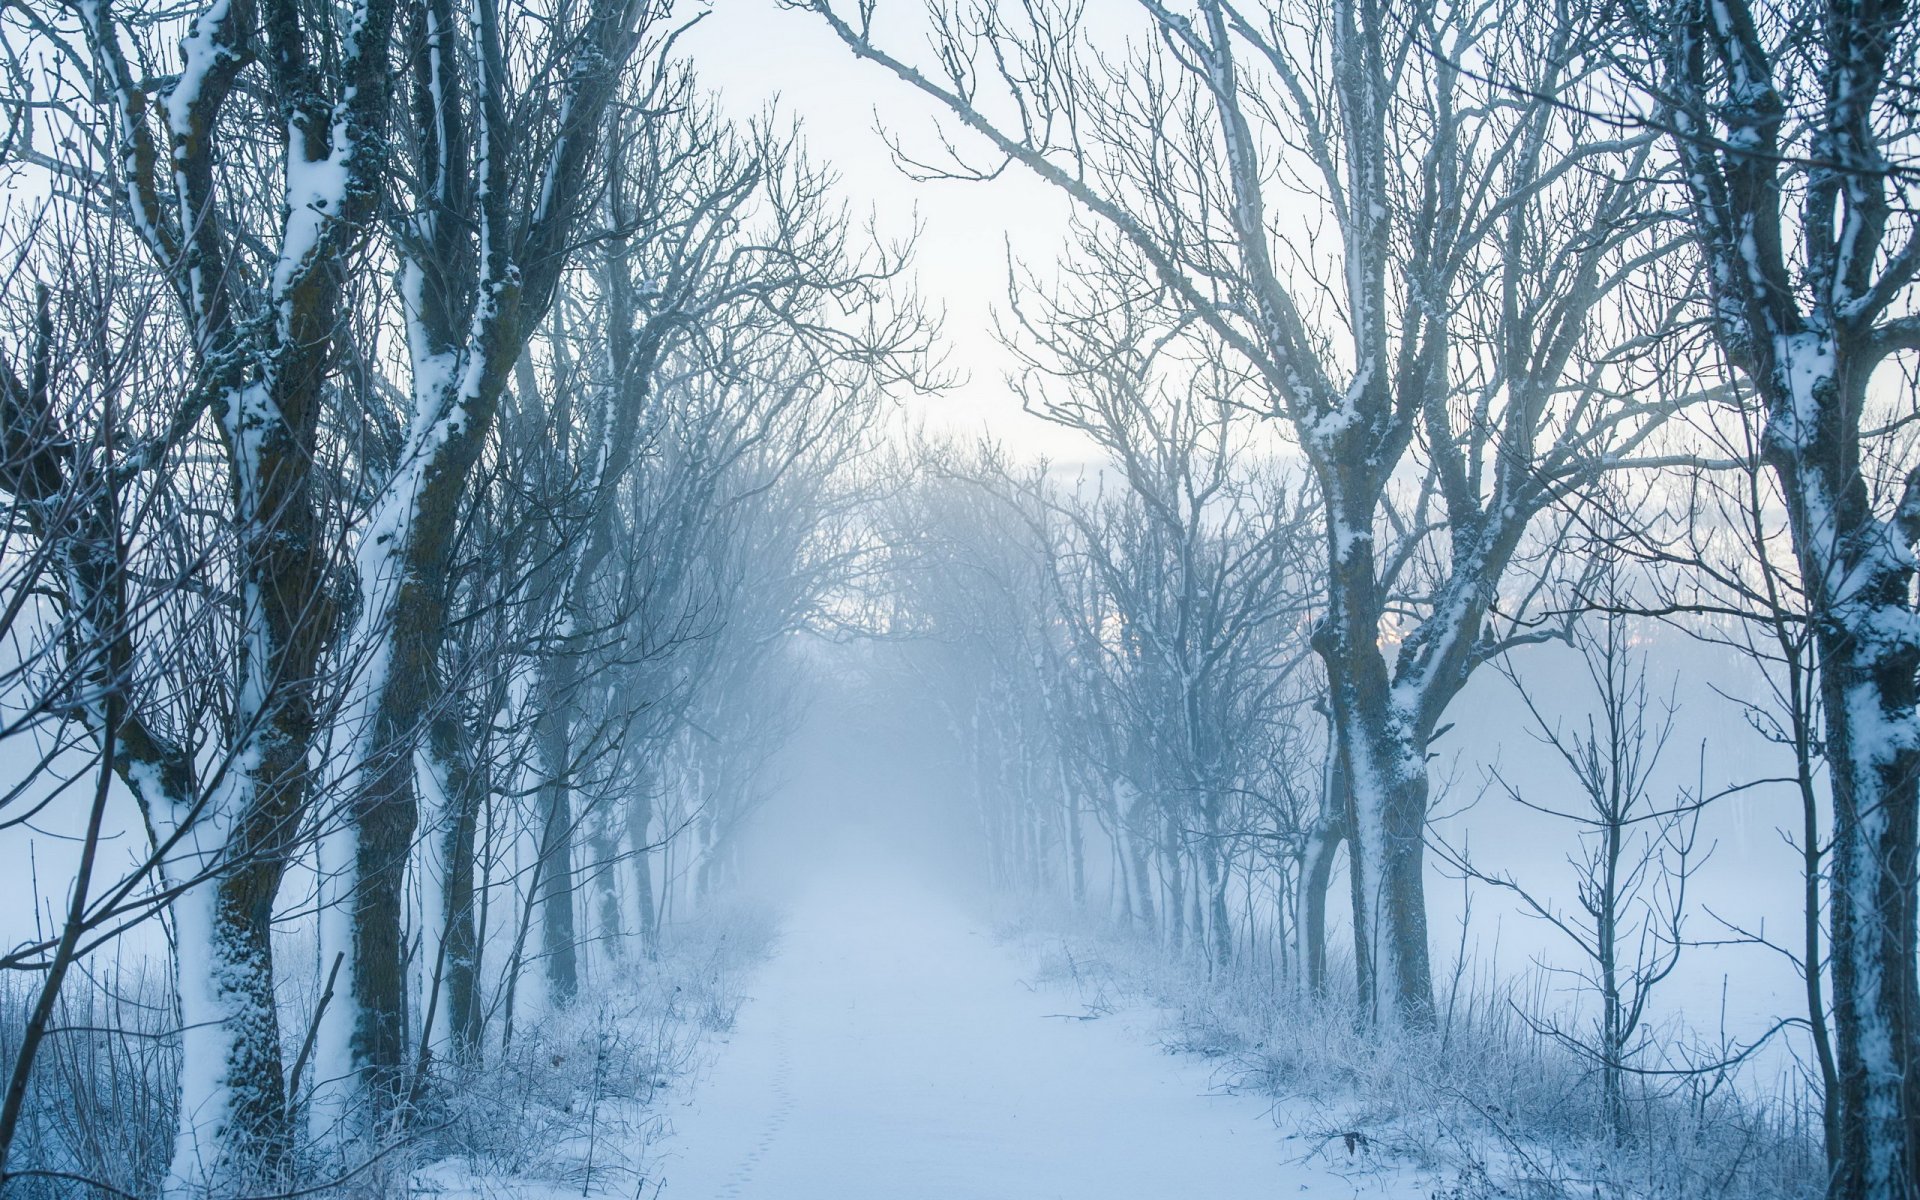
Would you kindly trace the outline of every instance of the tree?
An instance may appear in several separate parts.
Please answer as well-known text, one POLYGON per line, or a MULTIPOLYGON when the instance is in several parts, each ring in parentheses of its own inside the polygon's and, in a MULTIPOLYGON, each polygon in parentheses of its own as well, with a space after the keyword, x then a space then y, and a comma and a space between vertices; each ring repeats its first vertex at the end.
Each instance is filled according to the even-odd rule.
POLYGON ((450 602, 444 585, 459 507, 513 371, 548 310, 597 192, 590 175, 598 166, 607 113, 630 61, 664 13, 653 0, 636 0, 551 15, 483 0, 460 22, 449 0, 429 0, 412 12, 407 79, 415 105, 407 215, 395 235, 411 385, 404 435, 359 531, 354 564, 360 595, 350 638, 356 669, 340 722, 342 779, 349 809, 321 842, 323 944, 346 955, 339 986, 344 1000, 323 1013, 316 1049, 316 1090, 307 1110, 317 1144, 342 1146, 379 1127, 409 1089, 403 892, 406 869, 420 818, 414 759, 428 724, 445 703, 438 669, 450 602))
MULTIPOLYGON (((561 436, 550 472, 580 492, 551 531, 557 556, 541 587, 552 612, 551 651, 540 657, 542 770, 546 771, 543 936, 551 987, 563 998, 578 988, 571 909, 572 830, 581 820, 564 795, 571 765, 594 756, 567 727, 577 697, 600 683, 576 644, 641 616, 610 607, 597 577, 609 568, 617 541, 650 521, 649 513, 622 510, 618 490, 646 453, 676 453, 694 488, 690 530, 725 538, 729 530, 712 522, 738 501, 720 491, 739 470, 769 472, 754 487, 773 490, 789 466, 824 477, 857 449, 843 440, 878 387, 914 377, 928 328, 910 298, 886 295, 905 264, 904 249, 854 242, 822 172, 810 165, 796 134, 762 123, 736 130, 691 97, 691 76, 679 77, 671 96, 638 95, 627 104, 608 178, 605 244, 586 320, 560 319, 552 344, 584 360, 575 377, 590 386, 577 446, 561 436), (689 406, 687 425, 662 415, 664 405, 689 406), (588 365, 605 361, 604 378, 588 365)), ((644 605, 659 583, 624 574, 629 586, 614 591, 644 605)), ((790 513, 804 524, 822 515, 816 505, 800 503, 790 513)), ((719 622, 742 617, 717 596, 719 622)), ((605 726, 610 738, 627 735, 627 720, 605 726)))
POLYGON ((178 688, 194 694, 218 693, 220 683, 203 666, 221 625, 212 608, 186 595, 207 546, 180 528, 197 506, 219 507, 218 481, 196 474, 124 473, 125 454, 173 392, 121 333, 124 321, 165 298, 139 271, 122 273, 123 258, 73 225, 48 234, 61 216, 43 210, 13 266, 17 278, 43 271, 42 252, 89 248, 85 263, 33 288, 6 317, 26 369, 0 360, 0 489, 7 496, 0 536, 0 634, 10 661, 0 673, 0 741, 17 776, 0 796, 0 831, 17 852, 19 835, 49 830, 77 844, 71 884, 57 917, 44 928, 35 912, 34 935, 0 952, 0 969, 39 976, 8 1070, 0 1116, 0 1182, 31 1179, 50 1156, 37 1139, 35 1065, 52 1035, 64 985, 93 952, 157 916, 181 888, 208 886, 204 872, 161 871, 177 853, 161 843, 116 864, 111 851, 117 809, 118 732, 132 703, 148 721, 177 719, 179 711, 153 698, 178 688))
POLYGON ((1355 0, 1326 7, 1144 4, 1153 41, 1111 56, 1090 45, 1071 4, 948 5, 933 13, 934 69, 921 70, 877 42, 871 2, 849 20, 828 0, 807 3, 851 50, 918 89, 991 148, 987 162, 901 160, 920 175, 986 180, 1016 162, 1073 199, 1081 215, 1069 312, 1090 313, 1114 303, 1160 303, 1209 335, 1258 394, 1258 408, 1285 417, 1312 469, 1323 511, 1329 597, 1317 647, 1326 666, 1335 739, 1348 794, 1356 949, 1365 1012, 1422 1025, 1433 1018, 1423 879, 1428 744, 1446 708, 1477 665, 1534 636, 1497 607, 1500 586, 1535 517, 1597 474, 1632 459, 1672 404, 1668 397, 1623 398, 1645 341, 1620 312, 1620 297, 1665 249, 1645 172, 1653 139, 1604 136, 1578 106, 1550 102, 1594 86, 1594 49, 1611 34, 1598 14, 1575 5, 1393 8, 1355 0), (1318 258, 1282 199, 1291 183, 1338 232, 1338 251, 1318 258), (1513 77, 1493 81, 1457 65, 1467 60, 1514 64, 1513 77))
POLYGON ((1645 650, 1636 650, 1615 563, 1602 578, 1599 627, 1583 626, 1572 636, 1591 688, 1592 707, 1571 725, 1550 714, 1514 671, 1506 672, 1534 723, 1533 733, 1563 766, 1583 804, 1556 806, 1494 769, 1493 782, 1513 803, 1576 826, 1578 849, 1567 859, 1573 870, 1576 904, 1565 911, 1510 874, 1477 867, 1464 850, 1445 849, 1446 858, 1472 878, 1507 890, 1568 940, 1580 956, 1580 965, 1567 970, 1599 1003, 1591 1034, 1551 1022, 1539 1027, 1592 1062, 1600 1075, 1602 1112, 1616 1146, 1629 1139, 1626 1080, 1644 1050, 1649 1001, 1678 964, 1683 949, 1687 886, 1703 857, 1695 852, 1699 815, 1708 798, 1697 791, 1663 799, 1652 790, 1674 727, 1674 707, 1648 691, 1645 650))
POLYGON ((1057 505, 1079 536, 1071 553, 1084 554, 1107 602, 1082 618, 1082 645, 1102 647, 1126 741, 1139 750, 1132 784, 1157 800, 1182 852, 1190 853, 1206 885, 1208 955, 1222 967, 1232 958, 1234 937, 1228 899, 1241 798, 1251 795, 1306 650, 1306 630, 1317 596, 1306 528, 1315 513, 1309 500, 1260 459, 1245 406, 1237 402, 1241 382, 1206 358, 1206 345, 1187 346, 1176 330, 1147 327, 1138 309, 1044 330, 1050 368, 1035 364, 1026 391, 1028 406, 1083 432, 1110 454, 1127 489, 1123 497, 1057 505), (1043 391, 1049 368, 1065 381, 1065 395, 1043 391))
POLYGON ((1753 390, 1764 458, 1780 483, 1815 645, 1834 815, 1829 863, 1836 1105, 1828 1151, 1835 1199, 1920 1195, 1920 968, 1916 967, 1920 805, 1920 625, 1915 625, 1913 545, 1920 536, 1920 468, 1904 472, 1876 452, 1874 383, 1900 355, 1920 350, 1920 319, 1911 312, 1912 288, 1920 263, 1920 233, 1895 202, 1901 156, 1911 156, 1916 34, 1910 7, 1901 2, 1791 6, 1772 11, 1736 0, 1713 4, 1682 2, 1638 11, 1655 58, 1652 84, 1691 208, 1693 231, 1709 284, 1713 330, 1728 361, 1753 390))
MULTIPOLYGON (((43 158, 57 176, 82 182, 145 249, 154 270, 168 284, 191 351, 192 377, 130 458, 139 469, 159 472, 210 421, 224 461, 232 564, 217 586, 231 591, 237 611, 231 701, 215 756, 199 753, 194 723, 165 730, 145 704, 113 701, 147 624, 131 613, 115 564, 124 554, 109 506, 46 530, 67 570, 64 603, 91 620, 98 687, 86 718, 147 819, 173 898, 184 1060, 179 1131, 167 1191, 239 1190, 274 1174, 291 1143, 280 1054, 269 921, 310 793, 309 755, 324 708, 322 663, 334 630, 332 573, 336 551, 318 496, 327 476, 319 436, 338 359, 352 263, 365 241, 384 166, 393 3, 374 0, 344 8, 221 2, 191 16, 124 19, 107 3, 76 7, 84 62, 97 111, 99 157, 43 158), (159 44, 178 38, 180 70, 158 94, 129 64, 129 37, 159 44)), ((41 26, 56 45, 63 32, 41 26)))

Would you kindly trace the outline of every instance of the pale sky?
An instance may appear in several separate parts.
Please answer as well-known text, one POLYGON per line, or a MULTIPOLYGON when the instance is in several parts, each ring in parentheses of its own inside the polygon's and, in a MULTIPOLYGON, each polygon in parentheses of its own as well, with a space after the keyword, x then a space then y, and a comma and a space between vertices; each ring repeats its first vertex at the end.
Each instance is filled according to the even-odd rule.
MULTIPOLYGON (((967 380, 940 398, 911 402, 930 427, 989 431, 1022 454, 1044 454, 1057 460, 1082 460, 1090 453, 1082 437, 1025 414, 1004 384, 1011 360, 992 334, 992 312, 1005 306, 1007 246, 1022 260, 1040 269, 1055 261, 1069 211, 1062 198, 1015 167, 990 184, 914 182, 895 167, 875 125, 899 132, 911 146, 936 146, 929 134, 934 108, 879 66, 856 60, 817 16, 782 9, 774 0, 713 0, 712 11, 683 41, 703 82, 735 117, 750 117, 776 101, 781 114, 800 119, 809 152, 842 176, 841 195, 859 216, 872 210, 884 235, 904 237, 920 222, 915 271, 921 293, 943 316, 950 365, 967 380)), ((910 28, 888 42, 912 57, 925 45, 910 28)), ((919 6, 904 0, 882 0, 882 14, 910 18, 919 6)), ((1121 0, 1092 0, 1117 16, 1132 6, 1121 0)))

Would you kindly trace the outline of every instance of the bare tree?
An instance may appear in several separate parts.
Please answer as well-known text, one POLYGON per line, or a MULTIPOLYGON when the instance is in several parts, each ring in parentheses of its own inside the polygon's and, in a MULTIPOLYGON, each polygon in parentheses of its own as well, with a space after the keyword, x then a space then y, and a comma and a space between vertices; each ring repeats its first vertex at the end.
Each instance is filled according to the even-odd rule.
POLYGON ((1644 171, 1652 139, 1599 136, 1577 107, 1548 102, 1593 86, 1592 46, 1609 31, 1581 6, 1414 7, 1142 5, 1154 40, 1112 56, 1089 44, 1071 5, 941 6, 932 17, 936 65, 926 71, 884 49, 872 36, 873 4, 848 18, 824 0, 807 4, 855 52, 918 88, 991 149, 986 162, 906 163, 921 174, 980 179, 1015 161, 1072 198, 1086 219, 1075 245, 1081 290, 1068 312, 1095 312, 1108 299, 1164 304, 1210 336, 1250 382, 1260 408, 1286 417, 1311 465, 1322 502, 1330 582, 1321 638, 1339 754, 1349 787, 1358 964, 1367 1011, 1422 1024, 1433 1015, 1422 877, 1427 741, 1474 666, 1528 635, 1495 608, 1500 583, 1535 516, 1602 468, 1633 457, 1668 407, 1663 399, 1625 399, 1618 389, 1643 345, 1611 315, 1641 264, 1661 251, 1644 171), (1338 253, 1318 257, 1280 198, 1293 182, 1338 233, 1338 253), (1456 65, 1465 58, 1514 64, 1517 77, 1493 83, 1456 65), (1404 505, 1393 498, 1410 470, 1424 476, 1404 505))
MULTIPOLYGON (((584 480, 582 499, 555 537, 565 548, 546 589, 554 609, 553 652, 542 657, 542 763, 548 775, 543 936, 551 987, 563 998, 578 986, 573 954, 571 828, 580 822, 564 794, 564 768, 584 755, 565 725, 576 692, 598 684, 570 643, 625 620, 594 587, 622 535, 622 518, 644 525, 647 514, 622 511, 617 490, 643 454, 667 449, 646 439, 678 435, 678 462, 692 472, 690 497, 720 513, 741 503, 715 488, 740 468, 770 471, 757 487, 772 489, 786 467, 805 458, 817 473, 837 466, 842 437, 879 387, 914 375, 928 328, 908 295, 888 296, 905 260, 903 249, 853 243, 823 174, 808 162, 795 134, 763 125, 733 130, 702 105, 644 95, 633 100, 608 185, 608 241, 596 280, 599 304, 589 321, 604 329, 606 376, 593 390, 573 478, 584 480), (677 429, 658 415, 662 403, 699 405, 677 429), (662 374, 710 378, 657 396, 662 374)), ((554 343, 600 344, 585 324, 568 321, 554 343)), ((624 589, 640 605, 656 584, 624 589)), ((726 536, 711 520, 681 527, 726 536)), ((791 510, 799 518, 817 517, 817 507, 803 504, 791 510)))
POLYGON ((1553 805, 1495 768, 1492 780, 1512 803, 1575 825, 1579 848, 1567 858, 1574 876, 1575 908, 1564 911, 1508 872, 1477 866, 1464 848, 1443 850, 1450 862, 1474 879, 1505 889, 1566 938, 1580 955, 1580 966, 1564 969, 1599 1002, 1591 1032, 1538 1018, 1538 1028, 1592 1061, 1600 1076, 1602 1111, 1616 1146, 1630 1139, 1626 1081, 1647 1048, 1649 1002, 1678 964, 1685 942, 1686 887, 1705 856, 1696 852, 1699 817, 1707 798, 1697 789, 1670 796, 1655 793, 1655 783, 1674 728, 1674 704, 1649 692, 1645 649, 1636 649, 1615 564, 1594 600, 1605 607, 1596 628, 1583 625, 1572 637, 1590 684, 1591 708, 1568 726, 1510 669, 1506 673, 1532 717, 1534 735, 1560 761, 1584 805, 1553 805))
POLYGON ((1647 614, 1671 621, 1692 638, 1720 650, 1747 669, 1738 686, 1715 687, 1762 739, 1781 748, 1786 764, 1757 760, 1737 788, 1789 787, 1795 802, 1797 824, 1781 833, 1799 857, 1802 918, 1797 941, 1788 944, 1757 930, 1734 928, 1733 935, 1784 955, 1802 979, 1806 1000, 1804 1018, 1813 1061, 1810 1073, 1821 1097, 1827 1145, 1841 1144, 1836 1122, 1840 1100, 1828 999, 1826 890, 1831 804, 1823 750, 1821 700, 1812 622, 1792 549, 1790 523, 1777 480, 1761 455, 1762 430, 1750 418, 1748 397, 1734 393, 1723 403, 1705 408, 1695 426, 1720 461, 1670 480, 1671 502, 1641 520, 1607 521, 1602 533, 1611 546, 1645 565, 1654 590, 1647 614))
POLYGON ((128 705, 139 701, 148 720, 168 708, 150 699, 170 687, 206 688, 211 681, 197 665, 211 633, 208 606, 178 601, 201 567, 206 547, 169 530, 204 479, 173 481, 151 473, 121 479, 125 452, 154 413, 150 398, 169 396, 119 333, 121 322, 165 298, 103 246, 75 229, 49 235, 58 216, 42 211, 13 265, 17 278, 46 265, 37 258, 45 248, 95 251, 54 288, 41 283, 7 319, 27 357, 24 372, 0 360, 0 488, 8 496, 0 536, 0 638, 9 664, 0 673, 0 740, 17 775, 0 795, 0 831, 16 849, 18 836, 48 829, 76 844, 72 880, 57 916, 44 927, 35 911, 34 934, 0 952, 0 969, 39 977, 7 1074, 0 1120, 0 1180, 31 1178, 48 1165, 46 1151, 15 1154, 34 1089, 35 1062, 52 1034, 63 987, 90 954, 154 917, 181 887, 206 885, 198 875, 162 877, 169 849, 157 844, 117 865, 109 854, 116 808, 117 733, 128 705), (69 583, 84 578, 101 599, 82 608, 69 602, 69 583))
POLYGON ((1264 765, 1271 724, 1284 714, 1293 673, 1308 655, 1307 630, 1318 597, 1305 534, 1315 510, 1278 472, 1262 467, 1245 407, 1234 402, 1238 383, 1213 364, 1181 362, 1173 333, 1082 324, 1052 332, 1051 353, 1070 391, 1052 399, 1029 391, 1028 404, 1088 434, 1111 454, 1127 489, 1123 499, 1060 506, 1079 536, 1069 553, 1085 555, 1108 601, 1083 640, 1103 647, 1126 739, 1136 748, 1134 786, 1156 797, 1176 838, 1205 880, 1208 953, 1219 966, 1232 959, 1233 929, 1228 897, 1241 805, 1264 765), (1110 618, 1121 634, 1097 627, 1110 618))
MULTIPOLYGON (((328 480, 320 433, 339 354, 352 263, 365 240, 385 160, 386 78, 395 5, 374 1, 344 8, 242 3, 127 18, 105 3, 46 16, 33 26, 56 63, 38 107, 56 116, 52 146, 29 148, 36 166, 77 189, 67 198, 79 207, 104 206, 170 289, 192 367, 186 383, 124 454, 125 470, 167 472, 207 426, 217 439, 227 493, 223 532, 232 537, 201 584, 230 597, 235 624, 231 700, 208 755, 200 721, 165 726, 148 698, 122 693, 152 623, 135 615, 119 563, 126 552, 109 497, 43 530, 64 571, 64 605, 89 617, 89 656, 98 675, 83 716, 142 810, 173 899, 183 1051, 179 1129, 167 1191, 235 1190, 274 1174, 291 1143, 279 1042, 268 922, 310 793, 308 759, 324 707, 322 662, 335 626, 329 577, 338 545, 317 493, 328 480), (145 67, 176 56, 161 49, 176 46, 179 67, 156 89, 145 67), (85 99, 68 94, 83 79, 85 99)), ((102 466, 42 457, 31 492, 102 466)), ((91 412, 106 435, 64 433, 72 450, 118 442, 111 405, 91 412)), ((46 422, 47 402, 32 385, 15 396, 10 417, 46 422)), ((130 327, 97 330, 102 337, 138 337, 130 327)))
POLYGON ((320 1021, 309 1122, 316 1145, 341 1147, 378 1128, 409 1088, 403 891, 419 817, 414 760, 427 724, 443 704, 438 667, 450 601, 444 585, 460 504, 515 366, 550 305, 598 190, 592 185, 611 104, 630 60, 662 15, 658 4, 642 0, 550 14, 484 0, 458 20, 448 0, 429 1, 412 12, 407 81, 416 102, 408 211, 396 238, 412 382, 401 445, 359 531, 355 562, 360 595, 349 643, 362 656, 341 718, 343 779, 350 809, 321 842, 323 943, 346 956, 336 1002, 320 1021))
POLYGON ((1678 160, 1711 290, 1713 327, 1728 360, 1755 392, 1764 458, 1779 480, 1817 652, 1822 716, 1834 807, 1830 894, 1836 1101, 1829 1152, 1833 1197, 1910 1196, 1920 1192, 1920 972, 1916 965, 1916 868, 1920 863, 1920 716, 1916 716, 1920 642, 1913 615, 1914 543, 1920 536, 1920 472, 1883 458, 1873 386, 1898 356, 1920 350, 1920 319, 1911 310, 1920 234, 1897 198, 1914 147, 1911 113, 1917 38, 1906 3, 1763 7, 1734 3, 1677 3, 1639 10, 1654 53, 1659 115, 1678 160))

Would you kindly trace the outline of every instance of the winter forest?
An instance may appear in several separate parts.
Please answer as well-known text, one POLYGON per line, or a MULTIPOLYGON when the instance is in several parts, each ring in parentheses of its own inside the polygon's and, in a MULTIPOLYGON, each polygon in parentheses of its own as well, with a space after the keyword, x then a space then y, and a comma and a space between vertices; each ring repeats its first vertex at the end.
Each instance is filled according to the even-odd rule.
POLYGON ((1880 0, 0 0, 0 1197, 834 1200, 1343 1200, 1920 1200, 1920 11, 1880 0))

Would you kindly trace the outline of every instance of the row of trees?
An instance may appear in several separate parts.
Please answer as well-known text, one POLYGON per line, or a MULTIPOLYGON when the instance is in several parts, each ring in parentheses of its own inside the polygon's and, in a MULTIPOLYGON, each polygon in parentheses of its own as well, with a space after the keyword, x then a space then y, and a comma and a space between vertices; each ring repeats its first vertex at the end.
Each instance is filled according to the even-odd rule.
POLYGON ((922 177, 983 181, 1017 166, 1073 201, 1075 232, 1056 278, 1017 280, 1011 303, 1028 407, 1090 433, 1114 463, 1073 488, 987 462, 947 472, 989 483, 998 500, 943 500, 952 572, 995 577, 1001 600, 960 602, 940 587, 906 615, 1000 645, 949 664, 978 677, 958 721, 1003 775, 996 794, 1069 796, 1050 818, 990 815, 1015 859, 1056 843, 1077 880, 1079 815, 1093 812, 1124 850, 1130 910, 1147 913, 1146 855, 1157 855, 1163 925, 1209 936, 1217 959, 1233 948, 1223 885, 1239 848, 1282 846, 1300 901, 1309 977, 1329 846, 1346 845, 1362 1019, 1418 1029, 1435 1021, 1425 887, 1432 748, 1468 679, 1527 643, 1565 637, 1577 609, 1600 606, 1704 617, 1695 628, 1760 655, 1777 690, 1755 715, 1791 751, 1806 808, 1807 928, 1799 953, 1820 1054, 1834 1197, 1920 1195, 1920 990, 1916 990, 1916 820, 1920 815, 1914 590, 1917 488, 1899 369, 1920 346, 1912 299, 1920 246, 1910 207, 1916 26, 1905 4, 1587 4, 1513 0, 1486 5, 1143 3, 1124 41, 1052 0, 933 6, 926 55, 896 49, 886 6, 809 0, 796 6, 952 121, 931 155, 896 140, 902 166, 922 177), (1593 545, 1660 569, 1637 599, 1595 584, 1593 545), (1329 751, 1316 763, 1316 696, 1329 751))
POLYGON ((38 994, 0 1112, 0 1179, 76 1170, 71 1154, 20 1140, 35 1055, 75 966, 128 930, 164 913, 178 996, 179 1093, 171 1162, 124 1164, 126 1186, 174 1195, 248 1195, 358 1170, 396 1141, 434 1089, 512 1032, 527 990, 564 1005, 596 961, 654 937, 662 906, 727 870, 729 845, 792 700, 785 640, 862 556, 847 471, 868 449, 880 390, 918 373, 928 325, 897 285, 902 249, 861 240, 790 132, 721 118, 681 58, 666 4, 224 0, 188 12, 54 4, 8 7, 6 357, 0 373, 0 486, 5 492, 6 739, 19 762, 0 817, 15 836, 80 805, 73 889, 50 930, 7 951, 5 966, 37 970, 38 994), (109 841, 117 812, 131 809, 147 840, 129 857, 109 841), (287 930, 317 931, 314 957, 288 983, 287 930))

